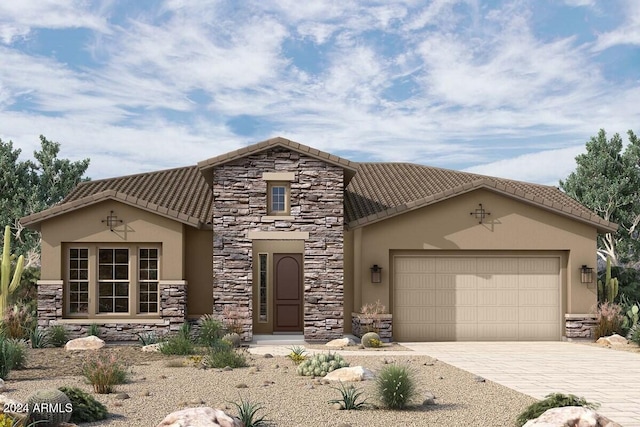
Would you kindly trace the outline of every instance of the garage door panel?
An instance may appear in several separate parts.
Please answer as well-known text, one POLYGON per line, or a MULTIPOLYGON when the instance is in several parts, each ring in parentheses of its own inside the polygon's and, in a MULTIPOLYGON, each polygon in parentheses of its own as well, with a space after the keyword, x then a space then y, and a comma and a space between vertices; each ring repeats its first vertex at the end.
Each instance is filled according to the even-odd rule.
POLYGON ((396 257, 394 264, 394 336, 401 340, 524 340, 559 339, 561 335, 560 292, 560 257, 523 257, 513 256, 501 257, 435 256, 413 257, 396 257))

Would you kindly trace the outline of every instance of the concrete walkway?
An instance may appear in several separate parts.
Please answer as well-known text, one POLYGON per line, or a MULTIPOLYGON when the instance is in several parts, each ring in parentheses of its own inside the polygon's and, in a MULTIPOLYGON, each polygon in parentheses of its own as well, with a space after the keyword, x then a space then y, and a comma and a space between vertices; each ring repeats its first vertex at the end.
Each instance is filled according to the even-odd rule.
MULTIPOLYGON (((625 427, 640 427, 640 353, 620 351, 577 343, 565 342, 433 342, 429 343, 400 343, 413 351, 396 353, 401 355, 413 354, 430 356, 454 366, 538 399, 542 399, 548 394, 556 392, 576 395, 601 404, 598 412, 625 427)), ((249 349, 252 353, 282 355, 288 354, 290 345, 264 342, 249 349)), ((384 355, 392 356, 395 352, 384 352, 384 355)), ((380 356, 378 352, 367 355, 380 356)), ((301 346, 305 342, 295 342, 301 346)), ((339 351, 346 355, 349 351, 339 351)))
POLYGON ((417 353, 429 355, 449 364, 470 372, 530 396, 540 399, 553 392, 573 394, 601 404, 598 412, 625 427, 640 427, 640 353, 627 352, 568 342, 443 342, 441 343, 401 343, 417 353))

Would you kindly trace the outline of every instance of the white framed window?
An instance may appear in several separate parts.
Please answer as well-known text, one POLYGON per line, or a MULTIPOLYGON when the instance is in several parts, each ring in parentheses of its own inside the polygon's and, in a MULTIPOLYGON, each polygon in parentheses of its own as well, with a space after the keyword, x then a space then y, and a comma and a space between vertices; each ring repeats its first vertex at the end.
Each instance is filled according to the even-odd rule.
POLYGON ((67 290, 69 303, 68 305, 70 313, 79 314, 87 314, 89 309, 89 250, 86 248, 71 248, 69 252, 68 272, 69 276, 67 290))
POLYGON ((290 211, 290 184, 282 182, 268 182, 268 195, 267 199, 268 207, 267 211, 269 215, 277 216, 278 215, 288 215, 290 211))
POLYGON ((98 248, 98 313, 127 313, 129 310, 129 289, 130 283, 129 279, 130 275, 129 268, 129 249, 125 248, 111 249, 113 248, 98 248))

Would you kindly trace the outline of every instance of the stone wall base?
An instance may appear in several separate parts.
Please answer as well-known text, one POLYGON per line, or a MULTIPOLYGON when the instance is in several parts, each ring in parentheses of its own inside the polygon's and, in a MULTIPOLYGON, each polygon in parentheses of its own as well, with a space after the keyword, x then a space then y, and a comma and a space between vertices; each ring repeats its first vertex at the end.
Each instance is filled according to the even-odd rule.
POLYGON ((372 331, 378 333, 383 342, 392 342, 392 314, 380 314, 374 319, 370 317, 366 316, 361 313, 352 313, 352 332, 354 336, 361 337, 366 333, 372 331))
POLYGON ((593 314, 565 314, 565 335, 567 339, 576 339, 595 340, 595 330, 597 323, 596 316, 593 314))
POLYGON ((63 320, 56 323, 63 326, 69 332, 69 339, 73 339, 88 336, 88 330, 91 324, 95 323, 99 329, 98 337, 108 342, 136 342, 140 340, 137 334, 147 334, 152 333, 159 338, 170 333, 170 326, 168 322, 164 323, 126 323, 122 322, 114 323, 110 323, 94 322, 90 320, 82 323, 68 323, 63 320))

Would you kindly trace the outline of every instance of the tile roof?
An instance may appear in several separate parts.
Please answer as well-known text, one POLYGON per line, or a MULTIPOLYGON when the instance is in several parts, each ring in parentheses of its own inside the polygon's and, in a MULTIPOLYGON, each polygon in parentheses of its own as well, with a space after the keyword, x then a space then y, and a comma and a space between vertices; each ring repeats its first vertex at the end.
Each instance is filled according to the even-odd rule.
POLYGON ((196 166, 185 167, 106 179, 82 182, 59 204, 44 211, 20 219, 23 225, 33 225, 37 226, 39 222, 54 216, 108 199, 117 200, 166 217, 200 228, 206 227, 211 218, 212 208, 212 192, 196 166))
POLYGON ((199 228, 207 227, 212 215, 212 192, 208 184, 214 167, 239 158, 277 146, 285 147, 343 167, 346 175, 345 208, 345 221, 350 228, 360 227, 467 192, 482 188, 488 189, 539 207, 595 226, 601 232, 616 231, 617 225, 604 220, 558 189, 554 187, 407 163, 359 163, 350 161, 283 138, 274 138, 200 162, 196 166, 192 166, 80 183, 60 204, 41 212, 22 218, 21 223, 38 229, 40 221, 92 204, 109 199, 117 200, 199 228))
POLYGON ((411 210, 444 200, 453 196, 481 188, 489 189, 554 212, 594 225, 602 232, 616 231, 617 225, 600 218, 588 209, 555 187, 438 168, 406 163, 360 163, 357 173, 346 188, 345 203, 345 219, 350 228, 366 225, 411 210))

